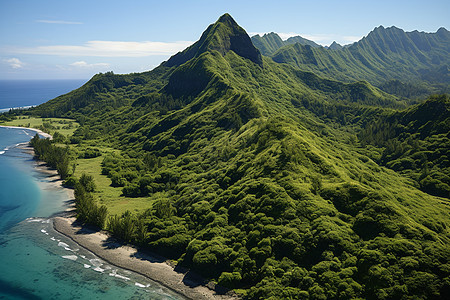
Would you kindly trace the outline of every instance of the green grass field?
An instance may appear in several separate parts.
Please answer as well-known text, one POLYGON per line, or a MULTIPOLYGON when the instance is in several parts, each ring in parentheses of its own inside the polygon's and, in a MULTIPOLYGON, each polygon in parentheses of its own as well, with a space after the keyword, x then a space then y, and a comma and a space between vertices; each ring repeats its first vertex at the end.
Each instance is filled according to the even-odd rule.
POLYGON ((122 195, 122 188, 112 187, 111 184, 111 180, 105 175, 101 175, 101 165, 105 153, 117 151, 109 148, 101 148, 103 155, 95 158, 85 159, 77 159, 76 162, 77 166, 74 175, 79 178, 84 173, 93 176, 96 186, 96 190, 94 194, 99 204, 105 204, 108 208, 108 212, 111 216, 116 214, 120 215, 127 210, 137 213, 144 211, 152 206, 153 200, 146 197, 138 197, 136 198, 126 197, 122 195))
POLYGON ((65 136, 72 135, 75 130, 79 127, 79 124, 72 119, 56 118, 41 118, 26 116, 18 116, 15 120, 3 123, 2 125, 7 126, 15 126, 33 128, 41 129, 44 127, 44 123, 52 125, 48 130, 51 134, 57 131, 65 136))
MULTIPOLYGON (((134 198, 122 196, 122 188, 116 188, 111 186, 111 180, 106 176, 101 174, 101 164, 105 154, 117 151, 111 148, 103 147, 99 147, 94 144, 89 146, 96 146, 104 155, 95 158, 85 159, 76 159, 76 169, 74 175, 79 178, 83 173, 93 176, 97 188, 94 194, 100 204, 105 204, 108 208, 109 215, 121 214, 127 210, 135 212, 140 212, 144 211, 152 206, 153 201, 148 198, 134 198)), ((80 125, 72 119, 56 118, 43 118, 24 116, 19 116, 15 120, 3 123, 2 125, 24 127, 42 129, 44 122, 56 128, 49 130, 52 135, 57 131, 66 136, 71 136, 80 125)), ((76 149, 76 145, 71 145, 72 149, 76 149)))

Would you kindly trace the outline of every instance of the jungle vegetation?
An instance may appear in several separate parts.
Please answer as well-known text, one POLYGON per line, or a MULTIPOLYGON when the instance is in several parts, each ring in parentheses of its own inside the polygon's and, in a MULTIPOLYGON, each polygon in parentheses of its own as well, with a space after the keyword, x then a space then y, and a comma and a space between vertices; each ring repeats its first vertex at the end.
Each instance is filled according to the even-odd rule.
MULTIPOLYGON (((226 13, 206 29, 199 41, 149 72, 120 75, 111 72, 96 75, 82 87, 34 108, 26 113, 46 117, 74 118, 80 126, 62 142, 34 141, 39 157, 54 157, 38 149, 67 151, 71 160, 98 162, 97 182, 86 174, 76 177, 69 167, 67 181, 75 187, 78 219, 108 230, 122 240, 161 254, 251 299, 450 299, 449 172, 449 99, 447 95, 435 95, 414 101, 407 95, 393 95, 374 86, 382 82, 371 80, 381 74, 366 71, 370 64, 350 69, 352 76, 336 78, 305 63, 291 63, 288 58, 311 59, 321 51, 343 51, 338 57, 344 57, 347 50, 330 50, 293 44, 281 47, 271 58, 260 54, 247 33, 226 13), (113 214, 109 209, 120 199, 134 199, 142 206, 128 206, 113 214)), ((399 67, 382 78, 408 82, 399 67)), ((448 31, 440 28, 435 38, 447 39, 447 46, 438 49, 448 57, 448 31)), ((405 57, 410 70, 423 68, 423 63, 405 57)), ((365 39, 364 43, 388 30, 378 28, 365 39)), ((400 56, 402 44, 398 42, 396 58, 400 56)), ((446 78, 434 81, 439 87, 446 78)))

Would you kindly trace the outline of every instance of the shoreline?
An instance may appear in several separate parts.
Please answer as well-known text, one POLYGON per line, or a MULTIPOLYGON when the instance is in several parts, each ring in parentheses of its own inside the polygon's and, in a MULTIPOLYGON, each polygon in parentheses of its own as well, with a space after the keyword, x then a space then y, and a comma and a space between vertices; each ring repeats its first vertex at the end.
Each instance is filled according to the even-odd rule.
MULTIPOLYGON (((63 189, 67 193, 69 200, 74 202, 75 198, 74 194, 74 190, 63 186, 63 180, 58 176, 57 170, 49 168, 46 163, 46 162, 39 160, 34 159, 34 149, 29 144, 29 142, 19 144, 17 147, 23 151, 32 155, 33 157, 34 167, 38 172, 46 174, 49 178, 46 184, 51 185, 57 188, 63 189)), ((45 138, 53 139, 53 136, 38 129, 34 128, 23 127, 17 126, 8 126, 0 125, 0 127, 6 128, 17 129, 25 129, 33 131, 39 134, 45 138)), ((66 213, 70 211, 74 211, 74 207, 68 206, 64 212, 66 213)))
POLYGON ((6 128, 17 129, 24 129, 33 131, 39 134, 45 138, 53 139, 52 135, 49 134, 44 132, 41 130, 34 128, 25 127, 15 126, 0 125, 0 127, 6 128))
MULTIPOLYGON (((225 293, 226 289, 216 285, 212 282, 208 282, 193 272, 186 269, 170 265, 167 259, 151 253, 141 251, 133 246, 128 245, 124 245, 118 242, 106 231, 97 231, 87 226, 83 226, 76 221, 75 214, 74 190, 63 186, 60 178, 56 171, 47 167, 45 162, 36 160, 34 163, 37 171, 49 175, 52 179, 47 183, 66 191, 71 201, 63 211, 50 218, 56 231, 69 238, 76 243, 112 265, 140 274, 189 299, 211 299, 230 300, 241 299, 233 292, 225 293)), ((26 129, 34 131, 40 134, 46 138, 53 138, 50 134, 45 133, 38 129, 14 126, 0 126, 3 127, 17 129, 26 129)), ((27 143, 19 146, 23 150, 31 154, 35 151, 27 143)))
POLYGON ((120 268, 135 272, 148 278, 189 299, 240 299, 235 295, 218 293, 214 289, 220 290, 220 287, 210 283, 206 284, 199 276, 190 271, 181 268, 177 269, 168 264, 164 258, 141 251, 131 246, 122 244, 118 242, 105 231, 97 231, 77 223, 75 217, 53 217, 53 226, 56 231, 69 238, 82 247, 88 250, 107 262, 120 268))

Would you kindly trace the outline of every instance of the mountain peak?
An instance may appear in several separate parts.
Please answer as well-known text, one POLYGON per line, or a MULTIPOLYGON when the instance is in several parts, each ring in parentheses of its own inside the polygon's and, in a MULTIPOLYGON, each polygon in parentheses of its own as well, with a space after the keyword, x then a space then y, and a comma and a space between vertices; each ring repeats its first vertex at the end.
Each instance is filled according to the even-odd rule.
POLYGON ((218 22, 231 24, 237 26, 238 26, 237 24, 230 14, 226 13, 219 17, 220 18, 216 21, 218 22))
POLYGON ((262 58, 259 50, 255 48, 250 38, 244 29, 238 25, 234 19, 228 13, 224 13, 215 23, 210 25, 203 33, 200 39, 190 47, 172 57, 164 64, 169 67, 183 64, 189 60, 207 51, 217 51, 224 55, 231 50, 240 56, 248 59, 260 65, 262 64, 262 58))
POLYGON ((281 39, 278 34, 274 32, 269 32, 271 33, 266 33, 262 36, 267 37, 279 37, 281 39))
POLYGON ((339 50, 343 48, 344 47, 335 41, 333 41, 333 42, 328 48, 328 49, 335 50, 339 50))

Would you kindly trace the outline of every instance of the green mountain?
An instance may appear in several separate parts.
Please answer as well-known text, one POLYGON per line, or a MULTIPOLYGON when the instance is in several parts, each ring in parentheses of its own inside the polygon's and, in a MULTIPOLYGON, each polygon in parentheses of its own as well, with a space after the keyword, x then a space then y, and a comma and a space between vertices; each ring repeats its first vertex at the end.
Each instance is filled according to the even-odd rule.
POLYGON ((334 41, 333 42, 328 48, 328 49, 333 50, 338 50, 343 49, 343 46, 338 43, 334 41))
POLYGON ((198 41, 184 51, 177 54, 170 58, 164 65, 171 67, 176 65, 178 66, 194 58, 207 51, 217 51, 224 55, 231 50, 240 56, 248 59, 255 63, 260 64, 262 63, 261 55, 257 49, 253 45, 249 37, 246 33, 244 29, 239 26, 229 14, 223 14, 216 23, 210 25, 202 35, 199 41, 198 41))
MULTIPOLYGON (((450 225, 448 199, 433 196, 406 175, 387 169, 389 153, 380 153, 384 146, 370 126, 378 120, 399 119, 397 128, 406 123, 408 130, 433 134, 446 119, 439 117, 414 125, 406 121, 435 110, 434 105, 425 105, 396 113, 397 108, 407 108, 405 103, 363 81, 346 83, 324 78, 289 64, 281 64, 260 54, 246 33, 229 15, 225 14, 205 31, 197 42, 151 71, 126 75, 98 74, 81 88, 36 107, 31 113, 47 116, 74 117, 81 125, 71 138, 73 149, 87 147, 113 147, 115 151, 103 154, 102 174, 110 178, 111 186, 121 190, 124 197, 138 197, 153 207, 143 212, 135 209, 110 217, 105 227, 118 237, 164 255, 252 299, 341 298, 391 299, 408 298, 448 298, 450 294, 449 233, 450 225)), ((121 199, 111 199, 100 191, 88 197, 82 189, 76 188, 80 220, 90 220, 97 209, 85 210, 87 200, 107 205, 121 199)), ((395 130, 388 138, 402 140, 401 132, 395 130)), ((289 49, 316 49, 294 43, 289 49)), ((435 167, 446 159, 435 160, 430 157, 435 167)))
MULTIPOLYGON (((310 47, 302 44, 280 45, 277 50, 274 46, 269 54, 277 63, 287 63, 298 67, 303 70, 310 71, 323 77, 348 82, 365 80, 380 88, 386 87, 385 91, 401 96, 410 97, 407 93, 411 93, 408 88, 402 88, 401 84, 412 84, 416 86, 415 91, 417 96, 433 92, 449 92, 450 75, 449 70, 450 32, 441 27, 436 33, 427 33, 415 31, 407 32, 395 27, 385 28, 381 26, 375 29, 361 40, 347 47, 341 48, 333 46, 327 49, 322 47, 310 47), (396 85, 396 89, 391 89, 392 81, 402 83, 396 85)), ((258 48, 260 44, 254 43, 258 48)), ((260 49, 266 49, 263 45, 260 49)))
POLYGON ((365 143, 374 145, 382 148, 381 156, 374 158, 378 162, 415 180, 422 190, 433 195, 450 198, 450 134, 450 100, 448 96, 431 96, 427 101, 403 111, 388 113, 366 127, 360 134, 360 139, 365 143))
POLYGON ((293 44, 298 43, 304 45, 308 45, 312 47, 322 47, 322 46, 318 44, 313 41, 306 39, 300 36, 295 36, 288 38, 286 41, 287 44, 293 44))
POLYGON ((251 40, 255 47, 260 50, 263 55, 269 56, 276 52, 276 51, 284 46, 298 43, 304 45, 308 45, 312 47, 321 47, 321 46, 310 40, 304 38, 300 36, 291 37, 284 41, 280 38, 278 34, 272 32, 264 35, 263 36, 257 35, 251 37, 251 40))

